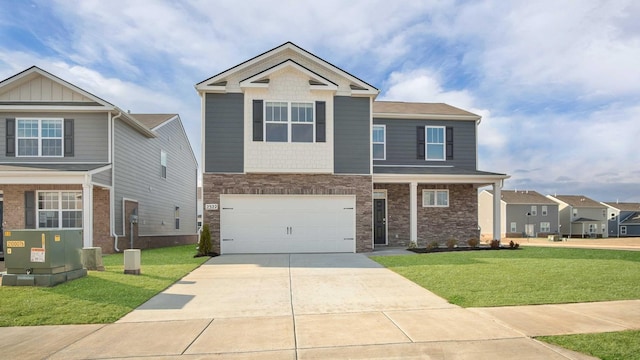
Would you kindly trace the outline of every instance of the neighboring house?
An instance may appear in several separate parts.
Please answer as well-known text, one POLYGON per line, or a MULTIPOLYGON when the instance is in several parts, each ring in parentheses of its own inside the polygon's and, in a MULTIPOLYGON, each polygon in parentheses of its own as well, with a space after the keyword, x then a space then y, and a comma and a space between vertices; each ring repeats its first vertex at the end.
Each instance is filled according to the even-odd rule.
MULTIPOLYGON (((559 207, 557 203, 535 191, 527 190, 522 191, 512 190, 502 190, 501 197, 501 237, 511 238, 516 237, 545 237, 551 234, 559 234, 559 207)), ((492 233, 488 231, 493 223, 493 191, 484 189, 479 195, 479 220, 482 238, 491 240, 492 233)))
POLYGON ((596 201, 581 195, 547 195, 548 198, 559 204, 560 232, 562 236, 583 238, 592 237, 608 237, 608 212, 606 206, 596 201))
POLYGON ((134 248, 149 248, 196 241, 196 197, 197 163, 178 114, 131 114, 35 66, 0 82, 0 191, 4 213, 0 212, 5 230, 22 229, 83 229, 83 245, 101 247, 105 254, 130 247, 130 228, 134 233, 134 248), (130 216, 135 212, 139 222, 130 227, 130 216))
POLYGON ((640 237, 640 203, 601 202, 608 208, 608 221, 609 237, 640 237))
POLYGON ((442 242, 453 236, 463 243, 470 237, 478 237, 476 188, 491 184, 498 192, 506 175, 477 171, 477 127, 480 116, 443 104, 420 104, 373 101, 379 92, 375 87, 291 43, 286 43, 196 84, 202 103, 204 221, 211 226, 213 249, 222 253, 367 252, 379 245, 408 245, 411 240, 422 246, 433 239, 442 242))

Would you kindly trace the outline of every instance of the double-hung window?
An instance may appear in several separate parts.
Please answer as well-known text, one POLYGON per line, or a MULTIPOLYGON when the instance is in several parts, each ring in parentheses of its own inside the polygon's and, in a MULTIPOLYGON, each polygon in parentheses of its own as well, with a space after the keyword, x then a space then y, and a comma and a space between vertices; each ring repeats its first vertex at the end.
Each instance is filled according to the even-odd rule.
POLYGON ((314 112, 314 104, 305 102, 265 102, 264 122, 265 124, 265 141, 270 142, 314 142, 315 121, 314 112))
POLYGON ((42 157, 63 157, 63 119, 17 119, 17 156, 42 157))
POLYGON ((373 160, 385 160, 386 156, 386 129, 385 125, 373 125, 372 135, 373 153, 373 160))
POLYGON ((423 207, 449 207, 449 190, 423 190, 423 207))
POLYGON ((425 129, 426 149, 425 156, 426 160, 445 160, 445 127, 438 126, 438 127, 427 126, 425 129))
POLYGON ((42 191, 38 193, 38 228, 52 228, 56 229, 65 228, 82 228, 82 192, 78 191, 66 191, 62 192, 52 191, 42 191))
POLYGON ((167 155, 166 151, 162 150, 161 151, 160 157, 161 169, 161 177, 165 179, 167 178, 167 155))
POLYGON ((548 206, 544 206, 544 204, 541 208, 542 217, 543 216, 547 216, 548 214, 548 206))
POLYGON ((551 231, 550 228, 550 222, 540 222, 540 232, 545 233, 549 233, 551 231))

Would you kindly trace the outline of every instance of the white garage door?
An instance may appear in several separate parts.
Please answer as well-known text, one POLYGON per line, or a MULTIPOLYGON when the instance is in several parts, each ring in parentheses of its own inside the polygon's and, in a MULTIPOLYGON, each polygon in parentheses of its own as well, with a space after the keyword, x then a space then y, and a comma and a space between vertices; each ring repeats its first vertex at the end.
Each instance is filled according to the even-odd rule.
POLYGON ((241 253, 299 253, 322 252, 355 252, 355 196, 251 195, 221 195, 220 202, 221 220, 221 254, 241 253))

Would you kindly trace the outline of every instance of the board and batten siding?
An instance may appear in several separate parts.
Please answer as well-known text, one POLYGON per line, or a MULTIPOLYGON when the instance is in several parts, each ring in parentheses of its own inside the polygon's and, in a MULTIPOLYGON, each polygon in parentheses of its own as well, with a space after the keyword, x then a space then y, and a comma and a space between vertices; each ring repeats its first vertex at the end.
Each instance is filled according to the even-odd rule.
MULTIPOLYGON (((188 235, 197 233, 196 189, 197 185, 197 165, 187 138, 180 123, 176 119, 154 130, 159 135, 155 138, 147 138, 120 120, 116 120, 114 132, 114 174, 115 228, 118 235, 123 235, 123 198, 137 201, 139 214, 138 230, 140 236, 161 235, 188 235), (161 161, 161 149, 167 152, 167 177, 162 179, 161 161), (176 230, 174 213, 176 206, 180 208, 180 229, 176 230)), ((128 219, 124 219, 124 225, 128 227, 128 219)))
POLYGON ((339 174, 370 174, 371 129, 370 112, 370 98, 358 98, 342 96, 334 96, 334 173, 339 174))
POLYGON ((29 113, 0 112, 0 162, 9 163, 26 163, 30 162, 37 163, 61 162, 68 163, 107 163, 109 158, 108 153, 108 117, 107 113, 68 113, 46 112, 27 112, 29 113), (49 118, 74 119, 74 156, 68 157, 6 157, 6 118, 34 118, 38 119, 49 118))
POLYGON ((374 125, 386 125, 386 160, 374 160, 374 165, 440 165, 453 166, 461 168, 476 169, 476 126, 475 121, 418 120, 414 119, 387 119, 374 117, 373 121, 374 125), (444 161, 427 161, 424 159, 418 159, 417 154, 417 127, 424 127, 427 126, 441 126, 453 128, 453 159, 444 161))
POLYGON ((204 147, 204 172, 221 173, 244 173, 244 95, 237 93, 229 93, 225 94, 205 94, 204 147))

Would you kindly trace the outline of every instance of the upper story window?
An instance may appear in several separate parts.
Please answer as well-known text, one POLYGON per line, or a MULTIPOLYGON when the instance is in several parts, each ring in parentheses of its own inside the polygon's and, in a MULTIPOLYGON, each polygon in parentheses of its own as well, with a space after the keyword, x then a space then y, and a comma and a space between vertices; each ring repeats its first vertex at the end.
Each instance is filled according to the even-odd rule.
POLYGON ((543 206, 545 205, 541 206, 541 212, 542 216, 547 216, 548 214, 548 206, 543 206))
POLYGON ((386 125, 373 125, 372 135, 373 153, 373 160, 385 160, 386 156, 386 125))
POLYGON ((425 137, 426 141, 426 160, 445 160, 445 127, 434 127, 427 126, 425 129, 426 133, 425 137))
POLYGON ((161 155, 160 159, 161 167, 161 177, 165 179, 167 178, 167 155, 166 151, 162 150, 161 151, 161 155))
POLYGON ((537 216, 537 206, 533 205, 532 207, 531 205, 531 213, 530 211, 531 216, 537 216))
POLYGON ((449 207, 449 190, 423 190, 423 207, 449 207))
POLYGON ((63 157, 63 119, 17 119, 17 130, 16 134, 17 146, 17 156, 32 157, 63 157))
POLYGON ((50 191, 42 191, 38 193, 38 228, 82 228, 82 191, 68 191, 64 192, 50 191))
POLYGON ((268 142, 314 142, 315 135, 314 132, 315 128, 314 107, 314 103, 298 102, 267 102, 265 104, 264 120, 265 132, 265 140, 268 142))

